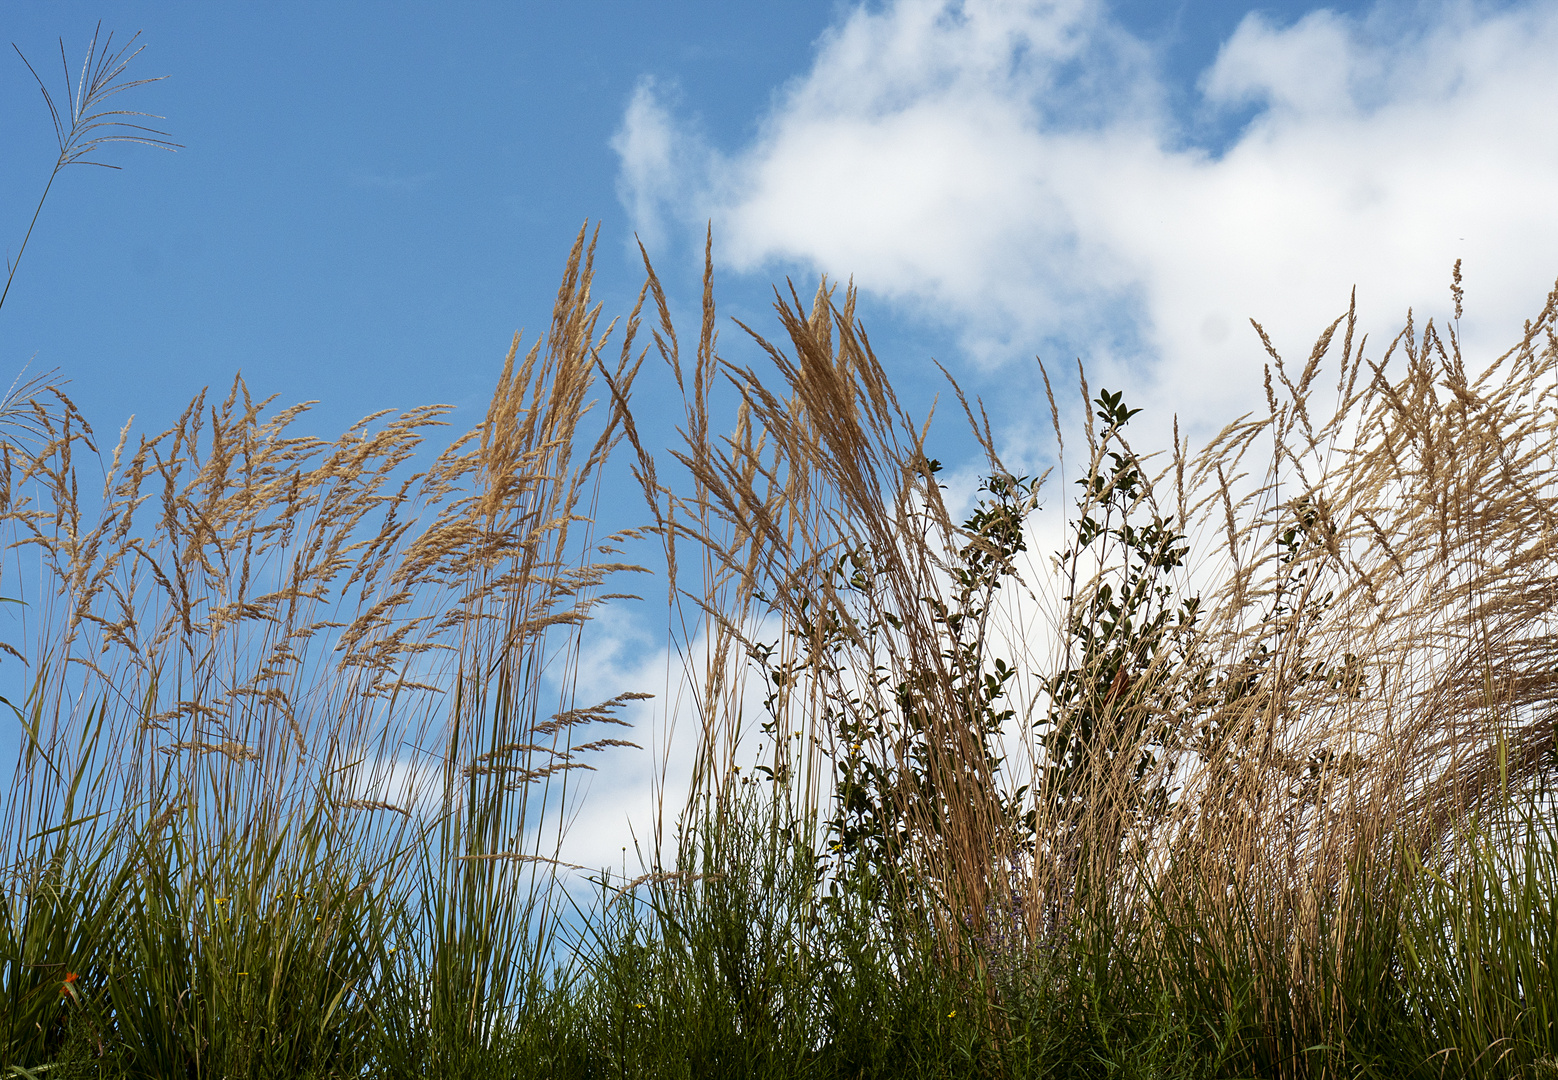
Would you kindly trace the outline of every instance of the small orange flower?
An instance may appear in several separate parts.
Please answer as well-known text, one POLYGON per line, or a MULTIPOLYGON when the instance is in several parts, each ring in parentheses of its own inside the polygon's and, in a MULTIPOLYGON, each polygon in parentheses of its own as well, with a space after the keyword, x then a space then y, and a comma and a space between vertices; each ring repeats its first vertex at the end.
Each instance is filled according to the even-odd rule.
POLYGON ((65 979, 61 986, 60 993, 62 996, 70 993, 69 984, 77 981, 79 976, 73 972, 67 972, 65 979))

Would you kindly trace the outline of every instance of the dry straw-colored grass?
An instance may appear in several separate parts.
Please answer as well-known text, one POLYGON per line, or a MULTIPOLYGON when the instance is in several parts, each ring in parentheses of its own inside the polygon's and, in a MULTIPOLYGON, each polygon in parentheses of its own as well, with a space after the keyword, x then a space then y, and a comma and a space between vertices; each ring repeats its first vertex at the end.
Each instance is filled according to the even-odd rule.
POLYGON ((590 519, 601 471, 626 417, 612 408, 586 428, 597 369, 626 389, 635 373, 626 353, 610 368, 590 289, 592 245, 582 231, 569 260, 548 334, 523 354, 516 334, 484 420, 415 472, 416 458, 449 410, 441 405, 367 417, 333 442, 292 433, 307 405, 273 410, 238 380, 220 402, 197 396, 170 429, 148 437, 126 425, 106 459, 92 428, 60 390, 15 407, 0 476, 0 520, 12 538, 7 593, 23 602, 7 649, 25 742, 0 832, 14 881, 45 875, 48 847, 28 840, 42 827, 80 818, 124 846, 173 826, 196 831, 208 851, 263 851, 268 841, 297 840, 297 823, 323 807, 352 869, 390 879, 442 807, 461 820, 449 857, 548 862, 556 848, 531 815, 565 797, 569 774, 625 740, 603 737, 632 693, 592 706, 574 702, 572 685, 549 681, 543 657, 568 651, 616 575, 640 569, 613 556, 622 538, 597 536, 590 519))
MULTIPOLYGON (((517 335, 483 423, 413 472, 444 407, 370 416, 332 443, 291 433, 306 405, 273 412, 239 381, 219 403, 198 396, 172 428, 148 438, 125 428, 109 456, 66 396, 36 396, 2 449, 0 516, 13 541, 7 589, 25 602, 6 664, 27 667, 23 747, 0 832, 13 889, 34 893, 69 862, 63 841, 115 845, 129 864, 177 843, 186 904, 249 873, 278 895, 291 887, 277 867, 304 867, 344 891, 416 879, 438 937, 514 943, 527 932, 491 927, 548 904, 570 776, 600 752, 633 745, 619 730, 631 692, 585 707, 571 698, 581 634, 614 575, 642 569, 617 557, 637 531, 599 538, 592 526, 603 469, 624 436, 667 562, 666 596, 701 726, 688 807, 724 805, 755 722, 768 720, 774 797, 826 813, 840 760, 863 753, 894 781, 880 792, 909 837, 887 872, 910 886, 947 955, 977 975, 990 958, 967 953, 967 940, 1041 941, 1068 926, 1132 926, 1135 960, 1184 942, 1195 965, 1243 957, 1274 1030, 1301 1046, 1339 1030, 1326 935, 1368 898, 1349 891, 1440 850, 1458 827, 1548 774, 1553 761, 1557 491, 1555 294, 1515 348, 1485 367, 1464 359, 1453 327, 1408 327, 1373 361, 1351 310, 1325 331, 1296 374, 1269 345, 1266 411, 1234 421, 1198 453, 1136 454, 1118 429, 1087 415, 1082 479, 1104 479, 1124 459, 1150 480, 1122 506, 1108 483, 1089 483, 1074 516, 1154 517, 1198 544, 1200 563, 1164 580, 1201 596, 1196 622, 1154 651, 1118 631, 1123 666, 1090 668, 1064 632, 1124 570, 1117 560, 1011 561, 978 598, 979 618, 948 621, 960 551, 994 549, 951 517, 928 458, 928 424, 905 413, 856 315, 853 288, 777 297, 783 348, 749 330, 772 368, 735 366, 719 356, 710 263, 694 359, 687 365, 653 269, 611 364, 590 292, 592 242, 579 235, 546 337, 521 357, 517 335), (685 404, 673 466, 647 445, 630 410, 642 305, 658 313, 651 337, 685 404), (1017 666, 1009 734, 1031 748, 998 763, 971 718, 974 677, 1000 657, 1017 666), (1097 721, 1061 800, 1033 726, 1067 721, 1066 708, 1097 721), (1057 713, 1045 680, 1067 667, 1094 682, 1057 713), (1057 633, 1041 641, 1003 636, 1035 602, 1057 633), (761 656, 792 676, 753 702, 748 665, 761 656), (903 688, 911 687, 924 728, 904 724, 903 688), (1020 824, 1010 802, 1021 784, 1033 819, 1020 824), (587 427, 593 393, 608 403, 587 427)), ((520 974, 496 961, 440 982, 444 1015, 479 1033, 520 974)), ((698 882, 693 839, 657 857, 644 880, 698 882)), ((980 407, 956 393, 993 477, 1007 475, 980 407)), ((1046 374, 1057 439, 1064 421, 1046 374)))
MULTIPOLYGON (((677 566, 690 547, 705 561, 694 599, 711 641, 699 702, 704 725, 694 799, 734 782, 737 747, 762 709, 743 696, 742 666, 766 617, 784 625, 777 653, 800 674, 772 697, 772 766, 801 806, 825 804, 846 723, 880 731, 869 752, 902 777, 915 745, 924 747, 940 806, 916 798, 907 782, 887 794, 918 835, 899 868, 938 898, 933 917, 943 936, 1015 911, 1032 939, 1089 910, 1112 925, 1225 931, 1253 967, 1272 1016, 1307 1016, 1293 1037, 1323 1042, 1343 1020, 1321 1001, 1330 956, 1322 935, 1364 902, 1348 890, 1433 856, 1473 817, 1495 818, 1507 797, 1549 776, 1554 759, 1558 474, 1556 292, 1513 349, 1490 363, 1463 358, 1455 328, 1461 298, 1456 264, 1455 323, 1406 328, 1374 360, 1351 309, 1326 329, 1296 373, 1267 340, 1267 409, 1231 423, 1197 454, 1178 441, 1167 458, 1140 455, 1088 417, 1083 476, 1107 477, 1111 452, 1125 455, 1151 476, 1126 513, 1156 515, 1201 545, 1198 564, 1174 583, 1201 596, 1195 630, 1085 694, 1105 717, 1082 770, 1084 798, 1045 802, 1042 748, 1030 772, 992 776, 954 660, 960 643, 1047 677, 1077 657, 1002 638, 988 615, 952 639, 930 598, 946 603, 956 551, 980 540, 952 520, 927 467, 926 427, 904 413, 854 311, 854 291, 821 287, 808 307, 794 292, 776 297, 784 348, 749 330, 773 366, 764 372, 719 361, 709 277, 696 360, 685 382, 668 320, 657 339, 684 392, 687 419, 675 457, 691 479, 688 495, 676 492, 640 446, 640 473, 677 566), (894 691, 911 682, 933 695, 932 731, 916 735, 904 727, 894 691), (1016 830, 1002 810, 1001 785, 1037 793, 1035 828, 1016 830), (735 391, 734 418, 723 425, 709 419, 719 383, 735 391), (1154 813, 1138 797, 1154 781, 1173 795, 1154 813)), ((1046 612, 1057 636, 1123 568, 1108 559, 1072 581, 1055 581, 1055 565, 1035 558, 1006 589, 1006 598, 1065 597, 1046 612)), ((992 475, 1006 475, 981 412, 957 394, 992 475)), ((1013 705, 1020 724, 1047 716, 1042 677, 1013 705)), ((1105 516, 1110 490, 1100 485, 1074 513, 1105 516)))

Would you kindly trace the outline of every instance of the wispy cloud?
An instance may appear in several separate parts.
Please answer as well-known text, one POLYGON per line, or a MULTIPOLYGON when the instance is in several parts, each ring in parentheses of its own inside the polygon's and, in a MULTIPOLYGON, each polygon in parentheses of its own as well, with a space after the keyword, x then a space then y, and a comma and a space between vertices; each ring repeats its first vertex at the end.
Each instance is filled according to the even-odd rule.
POLYGON ((610 144, 622 162, 617 185, 618 197, 631 214, 639 238, 651 248, 660 248, 667 240, 664 210, 683 217, 692 209, 682 185, 692 178, 706 186, 705 175, 712 157, 698 134, 684 121, 678 121, 671 112, 668 96, 674 101, 674 90, 647 76, 638 81, 621 125, 610 144))
POLYGON ((1199 78, 1196 111, 1251 118, 1224 147, 1195 145, 1189 116, 1172 113, 1158 53, 1086 0, 904 0, 849 12, 820 38, 812 67, 778 92, 754 139, 739 148, 712 148, 651 82, 639 85, 616 139, 623 201, 647 236, 713 219, 719 249, 732 270, 769 273, 800 267, 853 278, 865 291, 947 320, 975 362, 991 367, 1041 351, 1075 353, 1155 386, 1176 407, 1212 424, 1259 401, 1261 350, 1245 320, 1259 318, 1285 351, 1305 354, 1317 331, 1343 310, 1355 283, 1366 324, 1377 333, 1398 327, 1409 306, 1440 315, 1447 309, 1450 265, 1463 256, 1468 285, 1465 336, 1471 346, 1503 346, 1542 302, 1558 264, 1558 7, 1450 2, 1379 6, 1361 17, 1316 11, 1288 26, 1249 14, 1199 78))

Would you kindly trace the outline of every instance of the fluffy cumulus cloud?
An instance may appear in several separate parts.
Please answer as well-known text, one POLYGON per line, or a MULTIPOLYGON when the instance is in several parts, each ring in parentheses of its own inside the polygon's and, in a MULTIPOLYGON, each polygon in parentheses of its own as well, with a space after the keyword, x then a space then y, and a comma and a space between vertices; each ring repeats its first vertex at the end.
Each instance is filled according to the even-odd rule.
POLYGON ((1542 304, 1558 268, 1558 6, 1443 2, 1378 7, 1357 17, 1318 10, 1284 26, 1251 12, 1200 74, 1188 106, 1169 92, 1158 47, 1130 36, 1099 3, 1082 0, 903 0, 852 10, 819 38, 812 67, 780 90, 748 145, 711 147, 652 82, 640 85, 617 136, 622 197, 648 235, 712 218, 723 257, 733 270, 765 273, 799 267, 853 278, 865 291, 943 320, 959 333, 971 359, 987 368, 1047 350, 1079 354, 1155 389, 1189 415, 1211 424, 1258 401, 1260 346, 1245 320, 1259 318, 1285 351, 1303 356, 1319 330, 1344 309, 1355 283, 1366 328, 1379 335, 1400 327, 1407 308, 1445 315, 1451 264, 1463 257, 1467 279, 1466 341, 1477 348, 1501 347, 1542 304), (1197 138, 1209 120, 1241 125, 1214 141, 1197 138))

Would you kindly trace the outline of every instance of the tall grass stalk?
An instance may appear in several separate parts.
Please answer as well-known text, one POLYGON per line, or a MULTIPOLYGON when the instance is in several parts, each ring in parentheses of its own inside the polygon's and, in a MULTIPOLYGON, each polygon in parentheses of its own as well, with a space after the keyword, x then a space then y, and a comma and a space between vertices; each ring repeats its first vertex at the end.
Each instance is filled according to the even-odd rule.
POLYGON ((145 48, 136 46, 137 34, 118 50, 114 50, 112 33, 103 39, 100 52, 101 27, 99 23, 73 86, 62 39, 60 58, 65 78, 64 103, 57 103, 48 86, 19 48, 13 47, 37 83, 53 123, 59 151, 14 258, 8 260, 6 283, 0 290, 0 308, 4 305, 23 255, 54 183, 64 169, 73 164, 87 164, 116 170, 119 166, 93 158, 104 146, 116 143, 133 143, 173 151, 182 148, 169 140, 166 133, 136 122, 132 118, 162 119, 143 111, 106 108, 109 99, 129 89, 156 82, 162 78, 127 80, 123 77, 130 62, 145 48))

